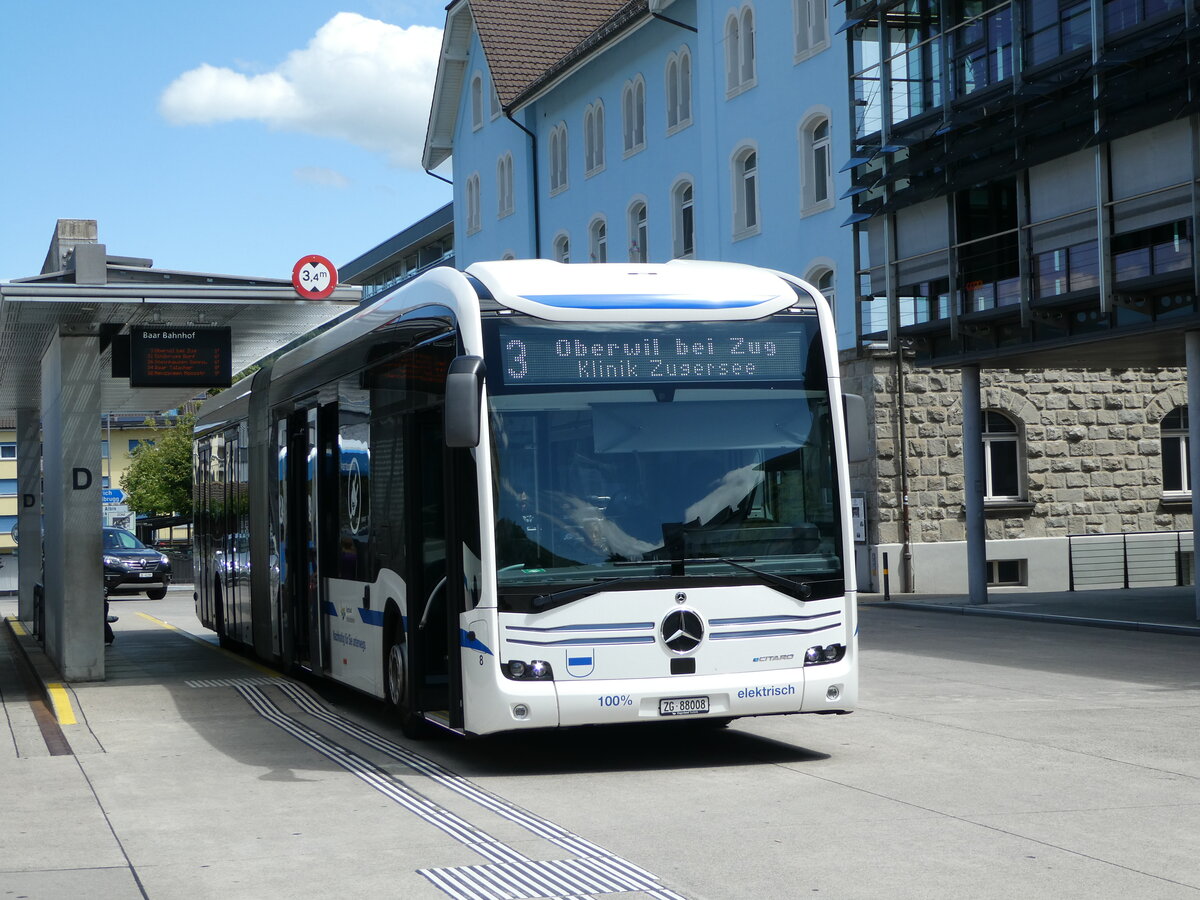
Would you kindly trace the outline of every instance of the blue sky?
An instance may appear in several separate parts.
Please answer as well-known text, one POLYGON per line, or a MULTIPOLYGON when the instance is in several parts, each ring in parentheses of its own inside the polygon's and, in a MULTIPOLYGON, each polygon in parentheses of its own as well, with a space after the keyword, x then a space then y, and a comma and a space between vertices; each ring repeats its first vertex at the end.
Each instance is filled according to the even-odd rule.
POLYGON ((141 0, 46 0, 5 5, 5 50, 0 55, 0 111, 7 132, 0 144, 0 281, 35 275, 40 270, 57 218, 95 219, 110 254, 151 258, 159 268, 287 278, 296 259, 317 252, 340 266, 450 200, 450 187, 422 172, 420 161, 445 4, 431 0, 255 0, 251 3, 213 0, 203 6, 141 0))

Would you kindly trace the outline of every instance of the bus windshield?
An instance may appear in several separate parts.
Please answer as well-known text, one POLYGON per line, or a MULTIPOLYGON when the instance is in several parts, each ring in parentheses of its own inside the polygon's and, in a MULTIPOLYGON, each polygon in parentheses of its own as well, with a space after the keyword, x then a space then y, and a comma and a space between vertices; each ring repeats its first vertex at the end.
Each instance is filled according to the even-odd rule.
POLYGON ((502 606, 538 608, 537 597, 599 581, 661 578, 747 578, 747 572, 811 582, 840 580, 843 570, 828 384, 816 315, 783 315, 753 322, 596 324, 550 323, 516 317, 490 321, 487 341, 498 580, 502 606))

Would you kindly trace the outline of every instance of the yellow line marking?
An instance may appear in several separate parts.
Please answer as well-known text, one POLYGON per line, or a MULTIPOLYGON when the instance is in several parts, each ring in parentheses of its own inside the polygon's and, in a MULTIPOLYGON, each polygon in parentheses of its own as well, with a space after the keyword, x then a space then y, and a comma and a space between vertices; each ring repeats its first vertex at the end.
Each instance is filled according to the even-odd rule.
POLYGON ((163 627, 171 630, 178 631, 179 629, 175 626, 154 616, 141 612, 137 612, 137 616, 148 620, 163 627))
POLYGON ((55 712, 56 719, 60 725, 75 725, 77 721, 68 693, 61 683, 47 683, 46 688, 55 712))
POLYGON ((20 621, 14 616, 8 616, 6 619, 14 633, 19 636, 27 636, 28 633, 20 621))
POLYGON ((241 663, 265 675, 275 678, 283 677, 279 672, 257 663, 240 655, 213 644, 197 636, 170 623, 149 614, 138 611, 137 615, 164 628, 174 631, 182 636, 241 663))

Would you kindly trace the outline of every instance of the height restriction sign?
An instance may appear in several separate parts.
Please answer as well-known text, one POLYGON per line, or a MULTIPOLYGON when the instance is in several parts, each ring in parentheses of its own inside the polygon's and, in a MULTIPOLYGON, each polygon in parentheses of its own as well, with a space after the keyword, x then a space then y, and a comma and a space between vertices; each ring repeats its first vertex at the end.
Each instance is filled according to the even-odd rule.
POLYGON ((318 255, 308 255, 297 261, 292 271, 292 284, 299 295, 307 299, 324 299, 330 296, 337 285, 337 269, 326 257, 318 255))

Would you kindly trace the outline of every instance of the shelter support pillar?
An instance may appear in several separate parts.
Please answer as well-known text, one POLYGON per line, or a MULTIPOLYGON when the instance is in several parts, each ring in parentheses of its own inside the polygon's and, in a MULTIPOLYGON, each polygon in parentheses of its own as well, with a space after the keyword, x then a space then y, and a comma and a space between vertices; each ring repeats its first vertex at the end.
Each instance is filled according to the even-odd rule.
POLYGON ((1191 489, 1191 496, 1193 527, 1193 582, 1195 594, 1195 616, 1200 620, 1200 572, 1195 568, 1200 559, 1200 491, 1194 485, 1200 470, 1200 331, 1185 332, 1185 356, 1189 415, 1188 448, 1188 484, 1191 489))
POLYGON ((984 465, 980 394, 980 368, 976 365, 963 366, 961 378, 963 419, 962 449, 964 461, 964 506, 966 530, 968 590, 970 604, 987 604, 986 530, 984 512, 984 465))
POLYGON ((42 524, 41 442, 39 410, 32 408, 16 409, 17 477, 18 511, 17 518, 18 616, 22 621, 31 622, 35 619, 34 585, 42 581, 42 524))
POLYGON ((42 409, 43 417, 45 650, 65 679, 72 681, 102 680, 105 674, 101 512, 100 395, 101 370, 96 326, 62 326, 42 358, 42 409))

